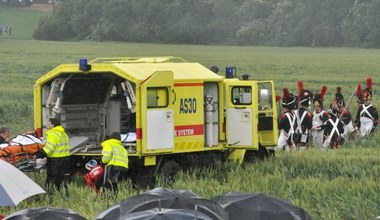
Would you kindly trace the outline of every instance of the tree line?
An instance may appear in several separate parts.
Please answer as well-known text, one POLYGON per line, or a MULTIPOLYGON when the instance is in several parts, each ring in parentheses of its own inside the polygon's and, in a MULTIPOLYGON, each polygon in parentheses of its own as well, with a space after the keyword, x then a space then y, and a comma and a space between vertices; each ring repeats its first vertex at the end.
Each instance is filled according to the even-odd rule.
POLYGON ((60 0, 56 6, 53 14, 41 19, 34 34, 34 39, 47 40, 84 40, 117 41, 181 44, 214 44, 268 46, 284 46, 353 47, 380 48, 380 0, 218 0, 107 0, 60 0))

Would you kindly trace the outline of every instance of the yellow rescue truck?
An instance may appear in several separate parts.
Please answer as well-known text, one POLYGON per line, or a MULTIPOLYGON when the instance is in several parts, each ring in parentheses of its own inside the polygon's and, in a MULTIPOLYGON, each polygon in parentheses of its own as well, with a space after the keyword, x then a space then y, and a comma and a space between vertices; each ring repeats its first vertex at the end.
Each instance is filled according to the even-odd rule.
POLYGON ((236 68, 227 66, 225 75, 219 75, 199 63, 187 62, 181 58, 171 57, 120 57, 116 58, 99 58, 89 62, 85 59, 80 59, 79 63, 59 65, 37 80, 34 87, 34 123, 39 136, 43 137, 47 128, 48 119, 53 116, 59 119, 70 137, 70 147, 76 166, 81 167, 91 159, 102 156, 100 143, 113 132, 120 132, 123 144, 129 152, 131 176, 137 181, 144 181, 158 174, 169 176, 181 168, 186 168, 197 163, 208 164, 215 160, 231 159, 241 161, 249 161, 274 155, 274 148, 277 144, 278 135, 275 90, 273 81, 258 81, 248 79, 248 75, 243 75, 241 80, 236 75, 236 68))

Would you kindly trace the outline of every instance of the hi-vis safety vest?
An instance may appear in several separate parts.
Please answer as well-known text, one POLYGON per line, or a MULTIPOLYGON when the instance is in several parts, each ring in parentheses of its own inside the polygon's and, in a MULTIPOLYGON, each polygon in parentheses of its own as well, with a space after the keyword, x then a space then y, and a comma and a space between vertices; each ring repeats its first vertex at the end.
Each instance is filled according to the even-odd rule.
POLYGON ((110 165, 116 166, 123 167, 128 169, 128 154, 126 150, 122 145, 120 140, 114 139, 110 139, 101 143, 102 148, 103 146, 102 155, 102 162, 108 166, 112 166, 110 165))
POLYGON ((46 136, 47 136, 45 145, 43 149, 46 154, 48 158, 55 158, 66 157, 70 155, 69 137, 68 136, 65 132, 64 128, 61 126, 56 126, 46 132, 46 136))

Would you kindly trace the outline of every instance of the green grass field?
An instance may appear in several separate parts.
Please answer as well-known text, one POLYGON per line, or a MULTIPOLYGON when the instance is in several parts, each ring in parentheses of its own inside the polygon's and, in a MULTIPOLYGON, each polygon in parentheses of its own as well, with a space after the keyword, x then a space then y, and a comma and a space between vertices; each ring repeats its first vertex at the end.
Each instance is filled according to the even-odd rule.
POLYGON ((7 34, 0 36, 0 38, 17 39, 32 39, 33 32, 37 26, 39 18, 45 16, 49 14, 48 12, 44 12, 32 10, 27 10, 27 8, 5 7, 0 5, 0 24, 12 24, 12 37, 7 34))
MULTIPOLYGON (((286 48, 264 47, 236 47, 222 46, 141 44, 117 42, 56 42, 31 40, 31 34, 36 26, 36 19, 46 14, 39 12, 22 12, 18 9, 5 9, 0 7, 0 22, 11 20, 12 16, 18 17, 11 21, 15 28, 12 37, 0 36, 0 123, 11 127, 13 136, 33 127, 33 87, 35 80, 56 66, 62 63, 77 63, 80 58, 93 59, 99 57, 142 56, 179 56, 191 62, 198 62, 208 67, 218 65, 222 75, 226 66, 236 66, 238 74, 249 73, 252 79, 265 80, 274 80, 279 96, 283 87, 288 87, 292 92, 297 93, 297 81, 302 80, 307 88, 317 93, 324 83, 328 88, 325 103, 326 107, 332 100, 336 86, 342 86, 344 96, 347 101, 357 84, 361 83, 364 89, 366 77, 371 76, 374 80, 374 103, 378 104, 380 99, 377 92, 380 85, 380 50, 344 48, 286 48), (28 19, 22 19, 17 13, 28 13, 28 19), (25 32, 17 32, 22 24, 25 32)), ((378 130, 375 136, 370 139, 349 142, 342 149, 334 151, 318 151, 311 149, 303 152, 279 153, 274 159, 268 160, 243 168, 234 164, 220 165, 220 169, 195 170, 180 174, 173 186, 176 189, 189 189, 203 197, 208 198, 231 191, 267 193, 290 201, 306 210, 313 219, 373 219, 380 214, 380 146, 380 139, 378 130)), ((75 182, 69 186, 71 196, 68 202, 58 195, 50 205, 44 196, 37 201, 34 197, 24 201, 19 206, 10 208, 0 207, 0 213, 5 215, 22 209, 47 205, 70 208, 89 219, 93 219, 99 213, 112 203, 105 195, 98 195, 85 186, 83 178, 77 177, 75 182)), ((142 192, 131 187, 130 182, 125 182, 117 200, 142 192)), ((43 186, 44 177, 42 173, 35 178, 43 186)), ((351 113, 355 114, 356 109, 353 101, 350 106, 351 113)))
MULTIPOLYGON (((198 62, 208 67, 215 65, 219 66, 220 74, 224 74, 224 67, 229 66, 236 66, 238 74, 247 73, 251 75, 251 79, 266 80, 274 80, 278 96, 282 94, 282 88, 288 87, 291 92, 297 93, 297 81, 302 80, 306 88, 310 89, 314 92, 318 92, 324 83, 328 88, 324 103, 327 107, 336 91, 336 86, 341 86, 346 103, 359 82, 365 89, 365 81, 369 75, 374 79, 374 100, 376 104, 379 100, 377 93, 380 75, 380 50, 341 48, 286 48, 264 47, 238 47, 191 45, 171 45, 141 44, 117 42, 61 42, 7 39, 0 39, 1 46, 0 61, 1 86, 0 91, 1 98, 0 122, 10 125, 17 133, 24 129, 18 125, 21 124, 25 127, 32 127, 32 113, 33 85, 35 80, 56 66, 63 63, 77 63, 82 58, 94 59, 98 57, 143 56, 176 56, 181 57, 191 62, 198 62)), ((350 104, 351 113, 356 114, 354 99, 350 104)))
MULTIPOLYGON (((380 193, 379 183, 380 175, 380 149, 376 147, 355 146, 333 151, 323 151, 312 149, 303 152, 279 153, 275 158, 254 164, 243 168, 235 164, 222 164, 212 169, 196 169, 179 173, 177 179, 171 187, 175 189, 188 189, 202 197, 208 199, 230 192, 240 192, 265 193, 279 198, 285 199, 306 210, 313 219, 330 220, 365 219, 372 220, 379 215, 380 193)), ((16 207, 0 208, 0 213, 7 214, 20 210, 33 207, 49 206, 69 208, 89 219, 93 219, 103 210, 115 203, 104 193, 96 194, 85 185, 83 177, 76 177, 75 181, 69 185, 70 198, 68 200, 60 194, 56 194, 50 204, 46 196, 32 197, 23 201, 16 207)), ((120 184, 120 191, 116 201, 144 192, 145 190, 134 189, 129 181, 120 184)), ((37 176, 30 176, 43 187, 44 181, 44 174, 37 174, 37 176)), ((374 141, 366 141, 364 145, 373 145, 374 141)), ((165 186, 162 181, 158 180, 157 186, 165 186)))

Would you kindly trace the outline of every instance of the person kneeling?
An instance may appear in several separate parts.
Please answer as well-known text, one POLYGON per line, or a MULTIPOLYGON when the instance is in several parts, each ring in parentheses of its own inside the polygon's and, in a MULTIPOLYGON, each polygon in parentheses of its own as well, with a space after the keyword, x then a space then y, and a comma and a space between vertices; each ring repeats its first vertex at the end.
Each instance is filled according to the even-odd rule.
POLYGON ((117 184, 120 176, 128 170, 128 155, 127 151, 121 143, 121 136, 119 132, 113 132, 110 137, 110 139, 106 140, 101 143, 102 148, 102 163, 106 166, 105 171, 103 182, 103 187, 112 190, 116 195, 118 191, 118 186, 117 184))

